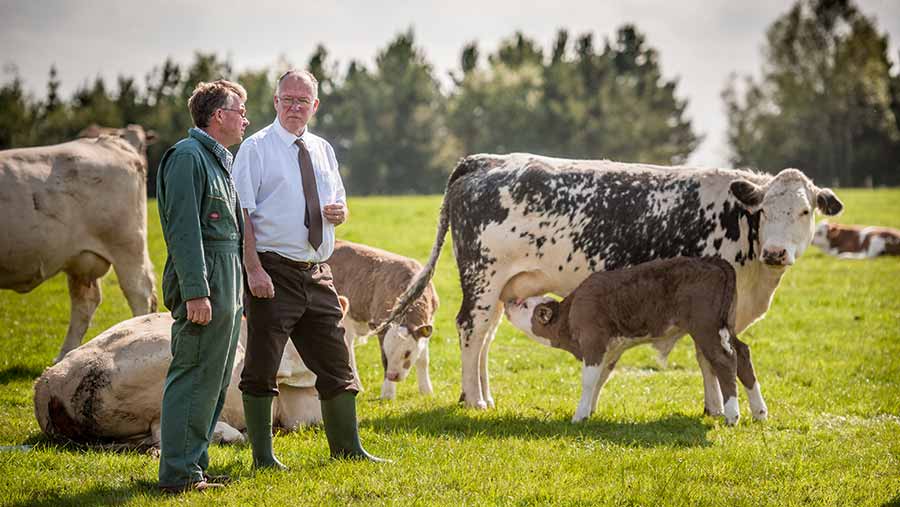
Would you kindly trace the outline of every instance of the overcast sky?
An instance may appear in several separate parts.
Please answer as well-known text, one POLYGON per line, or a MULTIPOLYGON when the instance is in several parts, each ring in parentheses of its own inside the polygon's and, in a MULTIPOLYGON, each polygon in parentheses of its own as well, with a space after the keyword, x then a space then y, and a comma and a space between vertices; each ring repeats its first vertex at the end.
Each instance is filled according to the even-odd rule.
MULTIPOLYGON (((659 53, 665 78, 678 78, 678 95, 689 100, 688 116, 705 140, 689 160, 692 165, 726 166, 728 153, 724 138, 726 123, 720 94, 730 73, 757 74, 761 64, 761 52, 766 28, 790 7, 791 2, 772 0, 718 0, 540 1, 484 0, 380 2, 359 0, 314 3, 222 0, 215 2, 104 0, 0 0, 0 63, 3 67, 2 82, 8 81, 14 65, 29 91, 43 98, 50 66, 56 64, 64 96, 101 75, 110 85, 118 74, 134 77, 142 84, 146 73, 169 57, 182 64, 189 64, 195 51, 214 52, 230 61, 235 70, 274 67, 281 57, 299 66, 305 63, 316 45, 322 43, 343 69, 352 58, 370 65, 376 52, 399 33, 411 27, 441 81, 446 82, 448 72, 459 68, 459 55, 465 43, 477 41, 483 55, 493 51, 501 40, 519 30, 538 41, 548 51, 558 29, 567 28, 571 41, 583 33, 593 32, 597 48, 624 23, 634 23, 659 53)), ((879 31, 889 34, 895 73, 900 35, 900 0, 857 0, 864 14, 876 17, 879 31)))

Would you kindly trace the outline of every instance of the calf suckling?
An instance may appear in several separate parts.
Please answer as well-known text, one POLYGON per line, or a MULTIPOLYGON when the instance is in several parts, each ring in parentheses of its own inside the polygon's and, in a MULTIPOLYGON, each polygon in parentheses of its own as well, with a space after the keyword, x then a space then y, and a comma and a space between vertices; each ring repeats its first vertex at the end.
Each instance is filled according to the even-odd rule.
POLYGON ((735 331, 736 293, 735 269, 727 262, 718 258, 676 258, 657 260, 618 270, 593 273, 562 301, 542 296, 507 302, 506 313, 510 323, 538 342, 568 351, 582 362, 582 395, 572 422, 582 421, 593 414, 602 387, 624 351, 634 346, 658 340, 676 330, 687 333, 693 338, 699 362, 713 371, 720 389, 712 396, 721 396, 718 400, 706 400, 705 407, 723 406, 726 424, 736 424, 739 418, 736 375, 747 391, 752 416, 758 420, 766 419, 767 411, 753 367, 748 346, 737 338, 735 331))

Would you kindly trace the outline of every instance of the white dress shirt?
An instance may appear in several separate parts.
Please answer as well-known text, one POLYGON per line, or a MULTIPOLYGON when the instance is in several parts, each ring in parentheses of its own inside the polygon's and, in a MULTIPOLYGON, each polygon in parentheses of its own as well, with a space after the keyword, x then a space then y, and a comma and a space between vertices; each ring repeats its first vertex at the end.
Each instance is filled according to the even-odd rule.
MULTIPOLYGON (((298 159, 299 148, 294 144, 298 137, 286 130, 276 118, 274 123, 253 134, 242 143, 234 161, 233 176, 242 207, 247 210, 254 230, 257 251, 276 253, 292 260, 324 263, 333 253, 336 227, 323 217, 323 241, 317 251, 308 242, 308 230, 304 223, 306 207, 298 159)), ((311 133, 307 127, 300 137, 306 143, 313 165, 321 208, 328 204, 346 203, 346 196, 333 148, 326 140, 311 133)))

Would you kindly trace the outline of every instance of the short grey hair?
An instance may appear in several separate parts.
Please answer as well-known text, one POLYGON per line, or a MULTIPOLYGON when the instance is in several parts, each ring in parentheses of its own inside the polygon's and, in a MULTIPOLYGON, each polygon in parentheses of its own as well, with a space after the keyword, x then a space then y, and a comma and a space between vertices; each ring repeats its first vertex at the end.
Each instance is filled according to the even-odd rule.
POLYGON ((276 89, 276 95, 280 90, 281 83, 288 77, 294 77, 307 82, 311 85, 314 91, 314 98, 318 98, 318 81, 314 75, 308 70, 289 69, 278 78, 276 89))

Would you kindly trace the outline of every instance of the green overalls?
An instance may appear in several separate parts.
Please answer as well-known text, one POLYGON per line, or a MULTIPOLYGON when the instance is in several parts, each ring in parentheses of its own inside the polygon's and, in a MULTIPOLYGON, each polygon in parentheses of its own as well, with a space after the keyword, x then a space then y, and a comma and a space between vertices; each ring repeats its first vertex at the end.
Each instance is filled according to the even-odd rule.
MULTIPOLYGON (((195 129, 191 129, 190 136, 170 148, 163 157, 157 176, 158 207, 168 255, 164 270, 162 287, 165 305, 171 310, 173 318, 171 349, 173 358, 166 377, 162 404, 159 479, 159 486, 179 486, 202 480, 209 463, 208 445, 225 400, 240 332, 242 287, 242 246, 243 220, 227 165, 216 155, 217 142, 195 129), (187 321, 186 300, 209 296, 213 317, 206 327, 187 321)), ((218 145, 219 156, 224 152, 218 145)))

